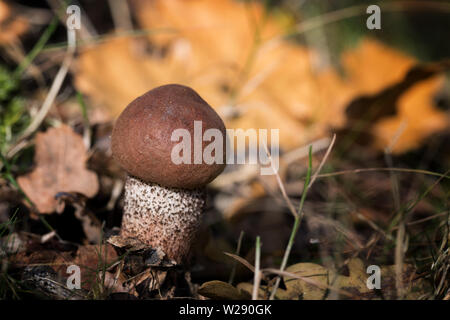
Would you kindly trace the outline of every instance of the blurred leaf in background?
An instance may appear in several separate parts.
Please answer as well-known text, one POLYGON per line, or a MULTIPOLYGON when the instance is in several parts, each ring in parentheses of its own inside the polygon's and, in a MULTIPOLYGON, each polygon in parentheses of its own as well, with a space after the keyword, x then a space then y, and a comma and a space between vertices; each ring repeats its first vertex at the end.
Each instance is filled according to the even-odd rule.
POLYGON ((22 17, 15 15, 7 3, 1 1, 0 4, 0 45, 9 44, 14 43, 18 41, 18 37, 27 31, 29 27, 27 20, 22 17))
MULTIPOLYGON (((229 128, 249 129, 254 128, 280 129, 280 145, 285 150, 292 149, 324 136, 331 129, 335 130, 345 125, 347 120, 345 110, 353 100, 368 95, 376 95, 394 84, 401 82, 410 69, 418 63, 416 59, 370 38, 363 38, 356 47, 345 50, 340 59, 342 73, 330 64, 324 64, 322 52, 312 47, 285 40, 284 36, 293 30, 293 20, 277 11, 271 12, 258 2, 240 2, 229 0, 209 1, 201 0, 185 1, 176 0, 172 1, 132 1, 139 25, 149 33, 147 38, 118 37, 92 46, 81 52, 75 74, 76 87, 92 99, 93 104, 108 109, 112 116, 117 116, 129 102, 152 87, 168 83, 181 83, 195 88, 221 115, 229 128)), ((389 110, 392 117, 374 126, 375 146, 383 150, 397 134, 401 128, 400 123, 406 127, 393 151, 403 152, 419 145, 427 136, 448 126, 447 116, 432 105, 433 97, 442 85, 442 80, 433 80, 430 90, 420 90, 424 104, 412 103, 410 99, 417 99, 417 95, 410 93, 401 99, 401 106, 394 100, 387 105, 377 105, 376 108, 389 110)), ((407 87, 404 91, 416 89, 407 87)))

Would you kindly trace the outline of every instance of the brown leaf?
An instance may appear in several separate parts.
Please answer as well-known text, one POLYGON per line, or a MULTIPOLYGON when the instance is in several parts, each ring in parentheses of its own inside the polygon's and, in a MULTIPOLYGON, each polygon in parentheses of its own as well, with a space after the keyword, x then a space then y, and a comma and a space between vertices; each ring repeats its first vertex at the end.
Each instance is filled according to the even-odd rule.
POLYGON ((22 267, 37 265, 45 265, 49 266, 63 279, 68 278, 67 268, 71 265, 79 266, 82 285, 82 288, 88 290, 99 281, 98 276, 99 272, 104 270, 118 259, 115 249, 110 244, 104 245, 92 245, 80 246, 74 250, 66 251, 48 250, 41 247, 36 250, 19 252, 19 253, 11 257, 11 262, 14 266, 24 268, 22 267))
POLYGON ((31 173, 18 177, 18 184, 34 204, 40 213, 51 213, 55 210, 57 203, 55 196, 58 192, 77 192, 83 194, 88 197, 92 197, 97 193, 99 185, 97 177, 95 173, 86 169, 86 163, 87 157, 85 148, 82 137, 78 135, 68 126, 64 125, 57 128, 52 128, 43 133, 36 134, 36 144, 35 159, 36 167, 31 173))
POLYGON ((286 269, 286 271, 309 279, 321 285, 321 286, 311 284, 306 282, 301 279, 296 279, 292 277, 285 276, 284 281, 286 285, 286 290, 289 295, 290 293, 290 298, 293 299, 300 297, 305 300, 318 300, 322 299, 326 291, 325 288, 330 284, 330 278, 336 277, 324 267, 313 263, 298 263, 286 269))
MULTIPOLYGON (((253 283, 249 283, 243 282, 241 283, 240 283, 236 286, 238 290, 240 290, 251 296, 253 292, 253 283)), ((268 299, 270 291, 267 290, 267 286, 263 286, 261 285, 258 290, 258 299, 262 300, 267 299, 268 299)), ((282 292, 283 294, 284 290, 280 288, 277 292, 276 298, 281 299, 283 299, 279 293, 282 292)))
POLYGON ((89 290, 95 284, 102 280, 98 278, 100 272, 104 270, 118 259, 115 249, 110 244, 100 245, 92 245, 80 246, 75 253, 49 251, 56 255, 56 257, 53 261, 43 261, 39 263, 51 265, 57 273, 64 277, 68 277, 67 270, 68 266, 73 265, 80 267, 80 275, 83 289, 89 290))

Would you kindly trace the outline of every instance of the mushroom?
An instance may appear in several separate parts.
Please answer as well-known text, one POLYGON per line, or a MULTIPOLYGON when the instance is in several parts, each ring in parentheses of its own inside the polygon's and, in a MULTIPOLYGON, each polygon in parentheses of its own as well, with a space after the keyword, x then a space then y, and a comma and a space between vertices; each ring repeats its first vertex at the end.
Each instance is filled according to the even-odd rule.
MULTIPOLYGON (((201 221, 202 213, 205 203, 205 186, 224 170, 225 161, 208 164, 203 161, 175 164, 171 157, 173 149, 177 142, 173 140, 172 133, 177 129, 186 129, 190 134, 191 146, 194 142, 194 121, 201 121, 202 136, 207 129, 218 129, 225 140, 226 134, 224 123, 215 111, 190 87, 174 84, 154 88, 130 103, 119 116, 112 132, 111 145, 113 156, 128 174, 125 184, 124 209, 120 234, 121 238, 132 238, 152 247, 161 249, 169 259, 181 264, 186 262, 192 241, 201 221)), ((199 150, 193 147, 190 155, 192 160, 199 150)), ((225 160, 225 141, 223 140, 222 151, 221 157, 225 160)), ((202 139, 201 144, 203 150, 207 142, 202 139)))

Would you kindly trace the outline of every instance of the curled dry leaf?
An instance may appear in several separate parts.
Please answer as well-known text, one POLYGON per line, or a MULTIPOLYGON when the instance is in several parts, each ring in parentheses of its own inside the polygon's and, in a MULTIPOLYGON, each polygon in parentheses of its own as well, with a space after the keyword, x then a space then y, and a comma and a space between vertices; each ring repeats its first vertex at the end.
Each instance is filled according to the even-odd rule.
POLYGON ((82 137, 77 134, 68 126, 63 125, 57 128, 52 128, 43 133, 38 133, 36 136, 35 160, 36 166, 32 172, 18 178, 18 184, 29 198, 35 205, 37 210, 41 213, 51 213, 56 210, 57 202, 55 195, 59 192, 78 192, 88 197, 92 197, 97 193, 99 186, 97 177, 95 173, 86 169, 86 163, 87 157, 85 148, 82 137))
POLYGON ((98 275, 98 279, 103 282, 104 287, 108 288, 111 293, 128 293, 137 296, 137 294, 134 287, 126 282, 126 279, 123 273, 116 274, 108 271, 104 274, 101 270, 98 275))

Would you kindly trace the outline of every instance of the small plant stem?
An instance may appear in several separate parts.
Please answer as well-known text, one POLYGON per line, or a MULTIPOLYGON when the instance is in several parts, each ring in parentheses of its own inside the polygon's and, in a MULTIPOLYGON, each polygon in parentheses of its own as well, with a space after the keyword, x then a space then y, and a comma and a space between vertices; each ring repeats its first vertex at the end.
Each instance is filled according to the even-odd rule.
POLYGON ((260 246, 261 248, 260 242, 260 238, 258 235, 256 238, 255 259, 254 281, 253 288, 252 296, 252 300, 258 300, 258 296, 260 283, 261 279, 260 262, 260 255, 261 257, 260 250, 260 246))
MULTIPOLYGON (((237 261, 234 261, 233 264, 232 270, 230 274, 230 277, 228 283, 231 284, 233 283, 236 272, 237 265, 237 261)), ((236 255, 238 256, 240 253, 240 251, 244 234, 244 231, 241 231, 238 242, 237 247, 235 254, 236 255)))
POLYGON ((405 217, 402 213, 402 216, 397 233, 396 239, 395 254, 395 281, 397 297, 398 300, 402 300, 404 295, 403 276, 404 250, 405 235, 406 231, 405 224, 405 217))
MULTIPOLYGON (((284 255, 280 268, 280 272, 284 272, 285 269, 298 231, 300 227, 304 214, 303 208, 307 193, 310 187, 310 183, 312 168, 312 146, 310 146, 309 151, 309 161, 306 178, 305 180, 304 187, 298 211, 295 217, 294 223, 284 255)), ((275 295, 278 288, 281 280, 280 275, 277 278, 269 299, 272 300, 275 298, 275 295)))

